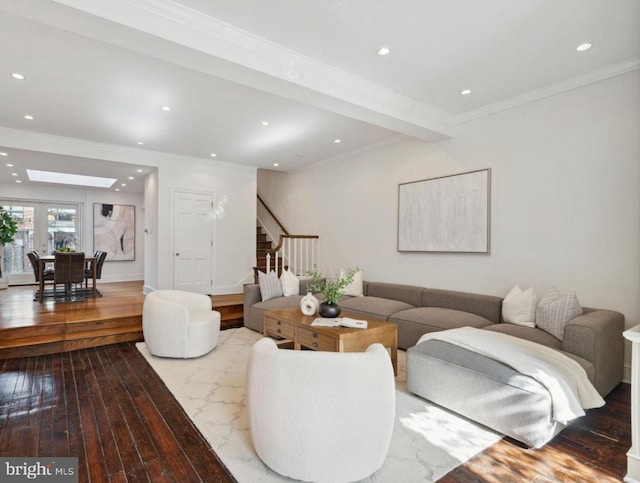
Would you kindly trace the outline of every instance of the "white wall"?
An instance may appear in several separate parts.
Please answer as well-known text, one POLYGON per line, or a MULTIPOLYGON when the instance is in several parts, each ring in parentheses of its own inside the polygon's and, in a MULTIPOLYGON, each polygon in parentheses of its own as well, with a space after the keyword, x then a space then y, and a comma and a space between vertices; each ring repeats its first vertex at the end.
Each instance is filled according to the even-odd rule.
MULTIPOLYGON (((103 280, 144 280, 144 292, 173 287, 173 271, 171 211, 171 189, 211 192, 219 196, 226 194, 229 198, 224 219, 215 222, 214 259, 214 294, 242 293, 244 283, 254 280, 252 268, 255 264, 256 188, 256 168, 209 160, 50 135, 0 128, 0 145, 10 148, 22 149, 147 166, 155 168, 145 179, 145 194, 129 195, 123 193, 83 190, 47 188, 32 188, 26 185, 8 184, 0 185, 0 197, 27 198, 82 202, 89 208, 95 202, 109 202, 136 205, 136 261, 106 263, 103 272, 103 280)), ((85 215, 85 227, 92 225, 92 211, 87 209, 85 215)))
POLYGON ((144 204, 145 216, 144 237, 145 249, 144 272, 144 293, 150 293, 154 287, 158 287, 158 272, 157 268, 158 252, 158 202, 159 198, 158 191, 158 172, 155 170, 146 176, 145 181, 144 204))
POLYGON ((532 286, 541 295, 555 285, 562 292, 575 290, 582 305, 618 310, 625 315, 628 327, 640 323, 640 134, 640 73, 637 71, 459 125, 454 138, 433 144, 416 141, 402 142, 344 160, 333 160, 290 175, 268 171, 259 172, 258 191, 286 226, 298 233, 314 233, 320 235, 320 269, 332 273, 346 266, 363 268, 367 280, 398 282, 504 296, 513 285, 532 286), (491 255, 397 253, 397 200, 399 183, 484 168, 492 168, 491 209, 491 255))
POLYGON ((199 192, 212 192, 215 197, 228 196, 228 201, 225 205, 225 217, 214 222, 214 294, 239 293, 243 292, 243 284, 253 280, 253 268, 255 264, 256 248, 256 168, 239 166, 207 160, 194 160, 188 163, 160 162, 158 170, 158 216, 157 239, 158 244, 157 273, 157 286, 151 288, 171 288, 173 284, 173 244, 171 220, 172 201, 171 194, 172 189, 199 192))
POLYGON ((135 237, 136 261, 123 261, 105 262, 102 272, 102 281, 119 281, 142 280, 144 275, 144 269, 145 247, 143 234, 144 224, 144 204, 142 195, 129 193, 100 190, 52 187, 24 184, 0 183, 0 198, 5 199, 71 203, 80 204, 82 210, 81 227, 81 249, 88 253, 93 253, 93 203, 102 203, 134 205, 136 218, 135 237))

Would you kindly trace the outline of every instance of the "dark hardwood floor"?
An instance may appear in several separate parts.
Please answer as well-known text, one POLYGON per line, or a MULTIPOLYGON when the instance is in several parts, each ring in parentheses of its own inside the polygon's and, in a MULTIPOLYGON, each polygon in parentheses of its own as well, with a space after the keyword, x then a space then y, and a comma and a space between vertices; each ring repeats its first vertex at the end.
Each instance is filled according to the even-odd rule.
MULTIPOLYGON (((132 482, 218 482, 235 481, 163 383, 131 341, 83 349, 68 352, 0 360, 0 456, 33 456, 52 457, 75 456, 79 458, 79 481, 85 482, 127 481, 132 482)), ((591 410, 540 450, 525 449, 510 441, 502 440, 457 468, 439 481, 446 482, 598 482, 621 481, 626 472, 626 453, 631 445, 630 406, 631 393, 629 384, 621 384, 606 398, 607 404, 602 408, 591 410)), ((10 295, 5 291, 0 297, 0 327, 14 327, 16 310, 6 303, 10 295)), ((72 322, 86 319, 78 305, 65 316, 72 322)), ((398 483, 404 483, 402 475, 398 475, 398 483)), ((32 311, 40 311, 39 304, 32 311)))
POLYGON ((605 398, 606 404, 601 408, 589 410, 585 416, 575 421, 541 449, 525 449, 510 441, 502 440, 457 468, 440 480, 444 483, 463 482, 489 482, 493 483, 516 482, 569 482, 574 483, 621 482, 626 474, 627 452, 631 445, 631 385, 622 382, 605 398))
POLYGON ((70 352, 0 361, 0 456, 79 457, 79 482, 127 481, 132 482, 230 482, 235 481, 163 383, 132 343, 121 343, 70 352))

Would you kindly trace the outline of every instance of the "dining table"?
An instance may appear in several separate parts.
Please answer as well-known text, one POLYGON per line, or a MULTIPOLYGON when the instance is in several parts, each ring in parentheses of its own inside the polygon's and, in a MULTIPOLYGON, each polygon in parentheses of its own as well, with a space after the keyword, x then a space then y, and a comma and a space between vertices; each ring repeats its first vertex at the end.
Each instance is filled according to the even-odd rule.
MULTIPOLYGON (((39 257, 38 272, 39 270, 39 300, 41 304, 44 300, 44 272, 47 264, 52 264, 55 271, 55 255, 45 255, 39 257)), ((97 276, 96 257, 92 256, 85 256, 85 265, 92 270, 92 294, 94 298, 97 296, 96 281, 97 276)))

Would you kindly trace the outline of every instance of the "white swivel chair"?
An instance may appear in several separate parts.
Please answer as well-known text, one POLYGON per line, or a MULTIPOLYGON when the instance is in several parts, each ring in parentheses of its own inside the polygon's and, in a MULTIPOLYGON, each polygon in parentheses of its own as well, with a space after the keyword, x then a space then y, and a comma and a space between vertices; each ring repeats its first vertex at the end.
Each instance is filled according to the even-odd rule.
POLYGON ((220 313, 212 310, 210 297, 205 295, 191 292, 174 290, 156 290, 146 296, 143 306, 143 318, 142 322, 144 338, 150 353, 157 356, 175 358, 192 358, 201 356, 211 351, 218 344, 220 329, 220 313))
POLYGON ((247 405, 249 426, 255 450, 264 463, 279 474, 303 481, 324 482, 348 482, 365 478, 381 468, 388 451, 395 419, 395 390, 393 369, 388 352, 381 344, 372 344, 364 353, 341 353, 278 349, 272 338, 263 338, 252 346, 247 371, 247 405))

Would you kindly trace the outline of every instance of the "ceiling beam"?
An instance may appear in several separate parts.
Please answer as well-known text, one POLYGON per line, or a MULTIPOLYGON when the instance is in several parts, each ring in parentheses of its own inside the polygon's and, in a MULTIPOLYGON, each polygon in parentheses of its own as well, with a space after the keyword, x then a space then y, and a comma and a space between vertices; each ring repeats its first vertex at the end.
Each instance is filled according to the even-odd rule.
POLYGON ((450 115, 418 101, 285 47, 247 32, 174 2, 165 0, 49 0, 45 2, 32 0, 0 0, 0 7, 15 14, 25 16, 33 20, 116 45, 178 65, 297 101, 427 141, 441 140, 452 135, 453 121, 450 115))

